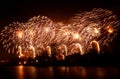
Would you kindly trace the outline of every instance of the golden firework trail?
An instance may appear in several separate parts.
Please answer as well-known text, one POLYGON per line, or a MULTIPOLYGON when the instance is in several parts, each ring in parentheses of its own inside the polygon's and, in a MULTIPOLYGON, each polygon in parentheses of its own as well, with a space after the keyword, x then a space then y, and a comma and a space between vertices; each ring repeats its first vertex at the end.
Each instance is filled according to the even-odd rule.
POLYGON ((4 28, 0 33, 0 42, 5 49, 10 53, 13 52, 17 52, 19 49, 19 54, 27 55, 29 57, 36 57, 36 55, 40 55, 45 51, 47 50, 49 56, 50 55, 58 53, 62 54, 65 56, 73 54, 77 52, 80 52, 81 55, 88 52, 91 48, 91 42, 96 45, 95 46, 97 51, 100 52, 100 46, 107 44, 112 41, 112 40, 116 35, 118 30, 118 26, 120 25, 116 15, 111 11, 104 9, 99 9, 93 9, 92 11, 80 13, 71 18, 69 22, 66 24, 58 22, 53 22, 52 20, 45 16, 36 16, 30 19, 27 22, 23 23, 15 22, 9 25, 4 27, 4 28), (32 55, 31 53, 32 51, 32 55))

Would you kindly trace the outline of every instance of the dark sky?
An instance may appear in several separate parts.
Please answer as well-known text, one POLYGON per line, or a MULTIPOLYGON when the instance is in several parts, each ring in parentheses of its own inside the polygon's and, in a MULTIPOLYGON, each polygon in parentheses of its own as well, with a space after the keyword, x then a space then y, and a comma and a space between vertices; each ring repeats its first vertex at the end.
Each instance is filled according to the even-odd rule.
POLYGON ((17 21, 24 22, 28 20, 30 18, 34 16, 40 15, 44 15, 49 17, 50 18, 55 21, 60 21, 64 20, 63 21, 67 20, 76 13, 77 13, 82 10, 83 11, 89 10, 87 11, 89 11, 93 9, 94 8, 106 8, 110 10, 113 10, 119 17, 120 11, 120 2, 116 0, 37 0, 39 1, 35 0, 0 0, 0 24, 1 26, 8 25, 8 24, 14 22, 12 21, 17 21))

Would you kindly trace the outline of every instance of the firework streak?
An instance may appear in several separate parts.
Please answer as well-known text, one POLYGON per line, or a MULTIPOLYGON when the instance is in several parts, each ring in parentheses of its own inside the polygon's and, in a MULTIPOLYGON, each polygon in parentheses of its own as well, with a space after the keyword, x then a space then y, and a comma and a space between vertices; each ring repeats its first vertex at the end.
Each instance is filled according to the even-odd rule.
POLYGON ((24 56, 29 57, 33 57, 33 59, 36 55, 40 55, 46 51, 49 57, 50 56, 54 54, 57 55, 63 55, 65 56, 73 54, 78 52, 82 55, 88 52, 91 48, 95 48, 99 53, 100 51, 100 46, 104 45, 108 45, 113 39, 116 35, 118 30, 119 22, 119 21, 116 16, 113 12, 105 9, 93 9, 92 11, 88 12, 83 12, 78 14, 70 19, 69 23, 65 24, 64 23, 54 22, 50 19, 48 17, 42 16, 36 16, 30 19, 26 22, 25 23, 21 23, 17 22, 4 27, 0 34, 0 40, 3 47, 6 48, 7 52, 10 53, 19 53, 19 57, 24 56))

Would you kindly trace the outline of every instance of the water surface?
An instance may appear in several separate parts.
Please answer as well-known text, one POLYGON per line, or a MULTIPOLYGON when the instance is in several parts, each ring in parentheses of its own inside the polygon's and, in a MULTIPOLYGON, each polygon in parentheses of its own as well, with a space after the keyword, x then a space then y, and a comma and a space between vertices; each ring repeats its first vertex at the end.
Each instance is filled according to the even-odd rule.
POLYGON ((115 67, 89 67, 73 66, 66 67, 66 66, 50 67, 39 67, 29 66, 25 66, 19 65, 21 66, 10 66, 0 67, 0 79, 114 79, 118 78, 116 79, 120 78, 120 69, 115 67))

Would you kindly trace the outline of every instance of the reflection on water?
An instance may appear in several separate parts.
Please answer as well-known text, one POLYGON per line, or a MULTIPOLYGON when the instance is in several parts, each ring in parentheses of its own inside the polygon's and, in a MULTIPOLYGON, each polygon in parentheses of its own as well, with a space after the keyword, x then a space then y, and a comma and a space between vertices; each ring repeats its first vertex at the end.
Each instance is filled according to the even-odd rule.
POLYGON ((24 78, 24 74, 23 67, 22 65, 20 66, 19 66, 17 71, 19 72, 18 75, 19 75, 18 79, 23 79, 24 78))
POLYGON ((101 79, 120 78, 119 76, 120 74, 120 70, 119 68, 105 67, 87 67, 73 66, 67 67, 63 66, 57 67, 40 67, 28 66, 24 66, 20 65, 20 66, 0 67, 0 78, 11 79, 84 79, 82 78, 87 79, 101 79))

